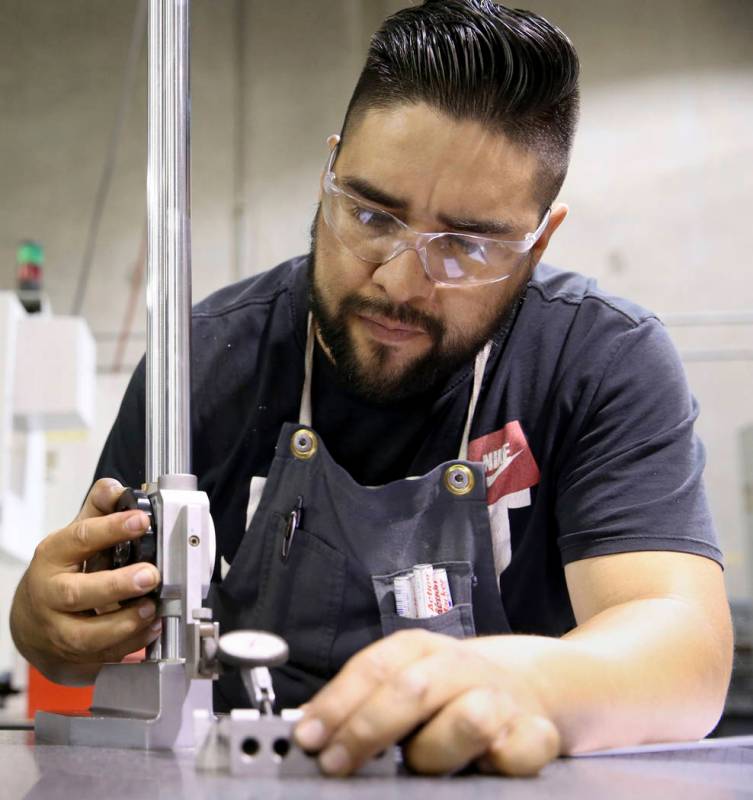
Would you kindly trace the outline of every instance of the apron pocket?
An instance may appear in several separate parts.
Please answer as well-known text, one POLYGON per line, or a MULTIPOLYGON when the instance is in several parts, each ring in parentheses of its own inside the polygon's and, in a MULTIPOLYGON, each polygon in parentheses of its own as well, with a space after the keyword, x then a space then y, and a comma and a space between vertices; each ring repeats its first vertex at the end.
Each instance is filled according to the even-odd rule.
POLYGON ((330 661, 342 603, 345 579, 345 556, 323 540, 304 528, 298 528, 286 559, 281 559, 281 550, 287 527, 287 517, 272 513, 270 527, 265 538, 263 557, 258 567, 260 579, 258 602, 250 616, 253 627, 274 632, 283 637, 289 645, 291 664, 327 678, 333 671, 330 661))
POLYGON ((372 575, 372 582, 378 603, 383 635, 386 636, 399 630, 419 628, 460 638, 476 636, 471 599, 472 595, 473 573, 472 564, 467 561, 446 561, 433 564, 434 569, 442 568, 446 571, 453 605, 448 611, 434 616, 419 618, 401 616, 397 612, 394 584, 395 578, 406 576, 412 574, 412 568, 402 570, 385 575, 372 575))
POLYGON ((412 629, 421 629, 458 638, 474 637, 475 631, 471 604, 462 604, 453 607, 448 611, 432 617, 420 618, 403 617, 395 613, 382 614, 381 619, 383 634, 387 636, 398 631, 412 629))

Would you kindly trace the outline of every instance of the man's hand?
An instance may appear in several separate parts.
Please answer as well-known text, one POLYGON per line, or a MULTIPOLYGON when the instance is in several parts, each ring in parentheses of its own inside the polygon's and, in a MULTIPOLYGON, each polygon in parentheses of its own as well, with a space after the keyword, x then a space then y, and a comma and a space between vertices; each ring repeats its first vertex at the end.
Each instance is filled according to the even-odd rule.
POLYGON ((476 760, 486 770, 519 776, 535 774, 560 752, 560 736, 529 685, 517 675, 477 652, 469 643, 418 629, 394 634, 369 646, 351 659, 340 673, 305 706, 305 715, 295 730, 296 741, 304 750, 320 752, 319 765, 325 773, 342 777, 358 769, 367 759, 408 736, 404 751, 407 764, 417 772, 437 774, 455 771, 476 760))
POLYGON ((155 565, 135 564, 120 569, 86 574, 81 571, 84 560, 118 543, 138 538, 148 529, 149 518, 141 511, 112 512, 123 488, 116 480, 102 479, 93 486, 80 513, 70 525, 48 536, 38 545, 31 563, 17 589, 11 614, 11 626, 14 640, 21 653, 50 678, 59 682, 87 683, 92 681, 102 663, 115 662, 155 640, 159 634, 161 623, 155 621, 156 608, 153 599, 142 598, 159 584, 160 577, 155 565), (108 613, 95 613, 93 609, 106 609, 108 613))
POLYGON ((335 678, 304 707, 304 717, 295 730, 296 742, 306 750, 319 752, 320 767, 328 774, 347 775, 390 744, 405 740, 404 751, 409 767, 424 773, 452 772, 475 760, 481 767, 512 775, 534 774, 557 755, 649 743, 699 739, 715 726, 723 707, 732 661, 732 631, 721 568, 709 559, 684 553, 649 551, 590 558, 568 564, 565 571, 578 626, 561 638, 530 635, 499 635, 457 640, 419 630, 408 631, 382 639, 355 655, 335 678))

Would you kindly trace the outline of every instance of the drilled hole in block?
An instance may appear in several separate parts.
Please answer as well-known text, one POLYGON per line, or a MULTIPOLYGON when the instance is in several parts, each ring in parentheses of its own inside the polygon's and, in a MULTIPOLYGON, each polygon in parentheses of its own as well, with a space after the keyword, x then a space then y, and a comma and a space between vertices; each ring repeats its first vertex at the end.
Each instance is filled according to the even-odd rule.
POLYGON ((257 739, 253 737, 249 737, 244 739, 241 746, 243 753, 247 756, 252 757, 256 756, 259 751, 260 747, 259 743, 257 739))
POLYGON ((289 740, 281 737, 276 739, 273 743, 273 750, 276 755, 283 759, 287 756, 290 751, 291 746, 289 740))

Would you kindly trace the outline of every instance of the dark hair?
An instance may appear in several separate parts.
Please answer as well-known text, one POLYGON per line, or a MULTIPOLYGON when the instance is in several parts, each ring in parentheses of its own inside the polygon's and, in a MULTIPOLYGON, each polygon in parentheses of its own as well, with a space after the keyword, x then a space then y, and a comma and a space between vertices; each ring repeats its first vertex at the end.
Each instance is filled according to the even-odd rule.
POLYGON ((572 44, 564 33, 534 12, 512 10, 490 0, 426 0, 422 5, 405 8, 387 19, 372 38, 366 62, 348 107, 343 128, 343 137, 369 109, 424 102, 454 118, 474 120, 506 136, 516 144, 536 153, 540 161, 535 197, 544 209, 551 204, 559 191, 566 174, 578 116, 578 57, 572 44))

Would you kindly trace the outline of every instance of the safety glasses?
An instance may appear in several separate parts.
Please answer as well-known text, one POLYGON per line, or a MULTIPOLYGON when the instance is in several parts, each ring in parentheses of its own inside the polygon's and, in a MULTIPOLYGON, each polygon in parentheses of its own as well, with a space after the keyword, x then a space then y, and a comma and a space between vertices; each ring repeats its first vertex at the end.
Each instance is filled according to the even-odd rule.
POLYGON ((416 250, 428 279, 443 286, 468 286, 495 283, 509 278, 543 234, 550 217, 551 209, 547 209, 536 231, 527 234, 522 240, 508 241, 482 236, 447 232, 439 233, 423 233, 414 231, 394 215, 357 197, 338 186, 333 168, 338 148, 337 144, 329 156, 323 182, 322 212, 325 222, 342 245, 359 259, 372 264, 384 264, 408 249, 416 250))

